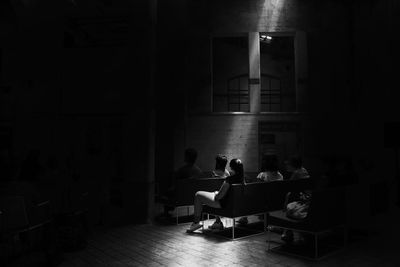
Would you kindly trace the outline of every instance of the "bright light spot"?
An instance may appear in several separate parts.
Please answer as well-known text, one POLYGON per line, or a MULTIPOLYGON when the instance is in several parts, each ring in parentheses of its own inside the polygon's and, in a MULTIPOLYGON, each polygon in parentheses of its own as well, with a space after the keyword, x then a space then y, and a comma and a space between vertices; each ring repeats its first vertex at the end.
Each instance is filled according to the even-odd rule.
POLYGON ((279 31, 279 28, 283 18, 282 18, 284 10, 286 0, 269 0, 264 2, 264 5, 262 9, 262 14, 265 14, 268 19, 264 22, 266 26, 266 28, 262 31, 267 32, 272 32, 279 31))
POLYGON ((269 37, 265 35, 261 35, 262 40, 263 39, 267 38, 269 37))
POLYGON ((271 40, 272 40, 272 37, 270 36, 266 36, 266 39, 271 40))

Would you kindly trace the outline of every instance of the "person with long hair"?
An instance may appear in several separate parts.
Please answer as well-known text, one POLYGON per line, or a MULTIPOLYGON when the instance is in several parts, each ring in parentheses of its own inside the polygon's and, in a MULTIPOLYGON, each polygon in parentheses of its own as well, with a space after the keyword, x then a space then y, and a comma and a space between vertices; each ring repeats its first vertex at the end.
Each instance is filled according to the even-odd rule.
MULTIPOLYGON (((231 175, 230 174, 226 167, 228 161, 226 156, 220 154, 215 157, 216 162, 215 169, 212 173, 213 177, 224 178, 225 178, 231 175)), ((210 230, 215 231, 223 230, 224 226, 219 216, 216 216, 216 220, 215 221, 212 225, 208 227, 210 230)))
POLYGON ((202 204, 215 208, 223 208, 226 204, 225 202, 226 198, 229 193, 231 184, 239 184, 244 183, 244 170, 242 161, 239 159, 232 159, 229 164, 231 175, 226 178, 219 191, 212 192, 200 191, 196 192, 194 202, 194 221, 186 232, 190 233, 202 227, 200 223, 202 208, 202 204))

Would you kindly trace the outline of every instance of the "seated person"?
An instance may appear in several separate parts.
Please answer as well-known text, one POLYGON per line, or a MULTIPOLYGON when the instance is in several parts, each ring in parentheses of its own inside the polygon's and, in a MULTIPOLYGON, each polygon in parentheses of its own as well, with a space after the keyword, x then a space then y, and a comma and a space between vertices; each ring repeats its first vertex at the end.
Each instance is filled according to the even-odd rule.
POLYGON ((257 179, 262 180, 260 181, 268 182, 280 180, 283 180, 283 175, 279 172, 278 167, 278 160, 276 155, 268 155, 263 157, 263 171, 258 174, 257 179))
POLYGON ((219 154, 220 155, 217 155, 215 159, 216 163, 215 168, 212 172, 213 177, 225 178, 229 176, 230 174, 228 170, 226 169, 227 161, 227 157, 219 154))
MULTIPOLYGON (((299 219, 303 218, 307 215, 308 207, 311 197, 311 192, 305 191, 307 192, 289 192, 286 196, 284 207, 287 213, 288 217, 293 218, 297 217, 299 219)), ((291 174, 289 180, 306 179, 311 177, 308 172, 302 165, 302 161, 301 157, 297 156, 292 156, 287 163, 287 171, 291 174)), ((292 231, 288 230, 282 234, 281 239, 289 243, 293 242, 294 237, 292 231)))
MULTIPOLYGON (((213 171, 212 172, 213 177, 225 178, 229 176, 230 174, 228 170, 226 168, 227 163, 227 159, 226 156, 222 155, 217 155, 215 159, 216 161, 215 170, 213 171)), ((209 229, 212 230, 223 230, 224 228, 223 224, 219 216, 216 216, 216 220, 213 225, 209 226, 209 229)))
POLYGON ((177 181, 178 180, 190 178, 196 177, 202 173, 201 169, 195 164, 197 157, 197 152, 194 148, 189 148, 185 150, 184 155, 184 160, 185 164, 175 172, 174 177, 177 181))
MULTIPOLYGON (((185 164, 176 171, 174 173, 172 177, 172 185, 168 188, 167 189, 165 193, 165 198, 168 199, 172 199, 175 194, 175 185, 177 180, 181 180, 185 179, 194 178, 200 177, 202 173, 201 169, 195 164, 197 157, 197 152, 195 149, 191 148, 187 148, 184 153, 184 160, 185 164)), ((169 211, 173 210, 173 208, 169 206, 165 205, 164 208, 164 212, 163 216, 169 217, 169 211)))
POLYGON ((232 174, 226 178, 219 191, 211 192, 202 191, 198 191, 195 195, 194 208, 194 221, 186 232, 190 233, 202 227, 200 223, 201 216, 202 212, 202 205, 204 204, 216 208, 220 208, 224 207, 224 201, 229 193, 230 185, 240 183, 244 183, 244 172, 243 165, 240 159, 232 159, 229 164, 232 174))
POLYGON ((302 165, 302 161, 301 157, 297 156, 292 156, 286 163, 286 167, 288 172, 291 173, 289 180, 294 180, 298 179, 309 178, 310 176, 308 172, 302 165))
MULTIPOLYGON (((263 165, 262 170, 264 170, 257 175, 257 180, 266 182, 270 182, 274 181, 283 180, 283 175, 279 172, 278 167, 278 160, 276 155, 265 155, 263 158, 263 165)), ((248 223, 248 219, 247 217, 243 217, 238 220, 238 223, 243 225, 248 223)), ((263 218, 263 216, 259 216, 259 218, 263 218)))

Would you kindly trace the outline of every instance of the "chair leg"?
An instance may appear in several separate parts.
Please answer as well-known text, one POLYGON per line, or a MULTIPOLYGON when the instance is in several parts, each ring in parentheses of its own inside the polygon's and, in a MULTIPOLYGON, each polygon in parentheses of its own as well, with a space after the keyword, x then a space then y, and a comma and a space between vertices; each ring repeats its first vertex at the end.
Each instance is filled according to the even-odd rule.
POLYGON ((179 222, 179 207, 176 207, 176 223, 178 226, 179 222))
POLYGON ((315 233, 315 258, 318 258, 318 233, 315 233))
POLYGON ((266 216, 267 218, 267 213, 264 213, 264 233, 267 229, 267 221, 266 216))
POLYGON ((231 219, 233 220, 232 231, 232 239, 236 238, 235 237, 235 218, 231 219))

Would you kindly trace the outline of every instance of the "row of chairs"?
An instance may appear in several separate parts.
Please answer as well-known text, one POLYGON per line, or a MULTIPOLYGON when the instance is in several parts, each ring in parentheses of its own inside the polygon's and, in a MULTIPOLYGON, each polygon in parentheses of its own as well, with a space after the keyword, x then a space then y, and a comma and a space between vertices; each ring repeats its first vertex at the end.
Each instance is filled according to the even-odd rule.
POLYGON ((0 227, 0 232, 2 235, 9 234, 14 234, 31 230, 42 226, 52 221, 52 219, 49 201, 45 201, 32 205, 28 208, 23 196, 5 196, 0 198, 0 210, 1 214, 0 227))
POLYGON ((49 200, 42 201, 33 204, 26 200, 24 196, 12 195, 8 195, 0 197, 0 242, 5 249, 0 253, 0 263, 10 261, 13 257, 36 250, 42 251, 48 249, 49 244, 45 242, 57 242, 57 246, 63 247, 63 243, 71 242, 57 239, 60 234, 60 216, 64 228, 72 220, 77 220, 72 218, 76 218, 80 216, 84 216, 88 209, 87 204, 88 192, 84 192, 75 197, 73 202, 76 207, 69 212, 62 214, 55 214, 52 204, 49 200), (21 240, 21 237, 25 237, 28 239, 23 241, 24 249, 17 249, 18 244, 11 240, 21 240), (49 241, 49 237, 53 240, 49 241), (55 234, 56 236, 50 236, 55 234))

